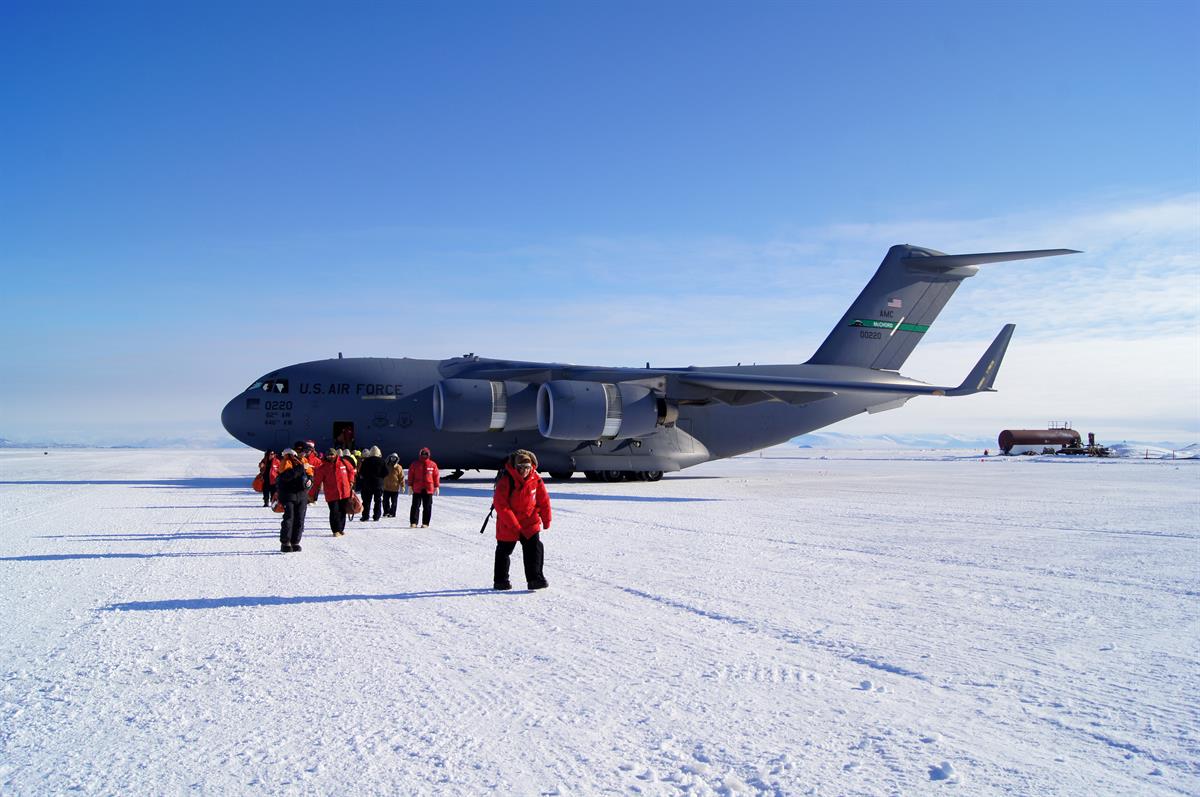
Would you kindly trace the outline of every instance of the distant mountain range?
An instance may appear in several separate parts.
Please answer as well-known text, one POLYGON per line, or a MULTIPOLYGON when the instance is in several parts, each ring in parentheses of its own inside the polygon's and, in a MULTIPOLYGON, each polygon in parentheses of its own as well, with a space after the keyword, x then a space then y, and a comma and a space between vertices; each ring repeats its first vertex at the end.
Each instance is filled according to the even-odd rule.
MULTIPOLYGON (((789 443, 801 448, 882 450, 895 449, 958 449, 997 450, 996 437, 976 437, 945 434, 912 434, 854 435, 831 432, 818 432, 799 436, 789 443)), ((105 438, 101 437, 88 441, 49 440, 45 439, 15 440, 0 437, 0 449, 9 448, 121 448, 144 449, 229 449, 246 448, 243 444, 225 435, 198 435, 189 437, 148 437, 137 439, 105 438)), ((1120 441, 1129 448, 1148 447, 1178 451, 1197 447, 1195 443, 1187 444, 1176 441, 1120 441)))
MULTIPOLYGON (((944 434, 896 434, 861 436, 830 432, 817 432, 794 438, 791 443, 800 447, 819 449, 857 449, 876 450, 899 449, 972 449, 998 451, 997 437, 975 437, 944 434)), ((1197 443, 1188 444, 1177 441, 1119 441, 1119 444, 1131 450, 1148 447, 1172 451, 1191 451, 1197 448, 1197 443)), ((1117 441, 1098 440, 1102 445, 1117 446, 1117 441)))
POLYGON ((800 447, 824 449, 966 449, 997 449, 996 437, 974 437, 936 433, 920 434, 890 434, 866 436, 829 432, 815 432, 795 438, 791 442, 800 447))
POLYGON ((246 448, 243 444, 226 436, 216 437, 196 436, 198 437, 150 437, 139 439, 99 437, 91 441, 45 439, 13 440, 0 437, 0 449, 10 448, 31 449, 115 448, 150 449, 226 449, 246 448))

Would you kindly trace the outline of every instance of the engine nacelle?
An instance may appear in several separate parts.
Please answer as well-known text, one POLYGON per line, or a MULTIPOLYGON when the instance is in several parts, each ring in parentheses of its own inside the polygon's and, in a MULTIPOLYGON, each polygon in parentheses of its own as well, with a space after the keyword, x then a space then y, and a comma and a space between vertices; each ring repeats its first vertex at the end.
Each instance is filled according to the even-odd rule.
POLYGON ((663 419, 660 409, 666 407, 649 388, 639 385, 621 383, 617 384, 566 380, 554 380, 541 385, 537 398, 537 422, 539 432, 545 437, 553 439, 590 440, 637 437, 651 434, 663 419))
POLYGON ((460 432, 476 432, 529 430, 537 427, 537 386, 521 382, 462 379, 447 379, 435 385, 433 396, 434 427, 439 431, 460 432))

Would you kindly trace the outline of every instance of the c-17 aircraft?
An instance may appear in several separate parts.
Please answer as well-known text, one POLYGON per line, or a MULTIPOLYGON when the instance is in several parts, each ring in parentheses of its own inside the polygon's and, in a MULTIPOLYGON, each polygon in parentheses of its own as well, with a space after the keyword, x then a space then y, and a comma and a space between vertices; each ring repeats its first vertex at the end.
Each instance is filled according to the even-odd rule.
POLYGON ((553 478, 568 478, 580 470, 591 480, 658 479, 665 473, 767 447, 853 416, 898 408, 915 396, 961 396, 990 391, 1016 325, 1005 325, 961 384, 955 387, 932 386, 897 373, 963 279, 976 275, 979 265, 1076 253, 1065 249, 951 255, 912 245, 892 245, 875 274, 811 358, 802 364, 669 368, 602 367, 492 359, 469 355, 442 360, 340 357, 287 366, 264 375, 225 406, 221 422, 232 436, 255 449, 279 451, 299 439, 314 440, 318 448, 375 445, 408 461, 427 445, 443 469, 497 469, 514 448, 530 449, 553 478))

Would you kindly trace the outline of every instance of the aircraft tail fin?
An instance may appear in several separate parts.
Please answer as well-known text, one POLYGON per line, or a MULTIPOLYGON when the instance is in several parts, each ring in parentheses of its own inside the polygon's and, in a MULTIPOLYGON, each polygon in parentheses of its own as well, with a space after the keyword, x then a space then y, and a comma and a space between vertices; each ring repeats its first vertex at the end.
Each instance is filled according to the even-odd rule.
POLYGON ((1070 254, 1077 250, 1058 249, 952 255, 910 245, 895 245, 890 248, 876 273, 808 362, 812 364, 847 365, 897 371, 901 367, 962 281, 978 272, 977 266, 983 264, 1070 254))

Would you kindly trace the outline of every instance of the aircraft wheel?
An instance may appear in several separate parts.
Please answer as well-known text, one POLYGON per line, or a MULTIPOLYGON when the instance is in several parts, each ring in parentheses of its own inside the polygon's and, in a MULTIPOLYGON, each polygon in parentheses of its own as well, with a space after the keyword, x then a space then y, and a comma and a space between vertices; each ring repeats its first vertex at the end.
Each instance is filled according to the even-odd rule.
POLYGON ((601 472, 602 474, 603 481, 608 482, 617 482, 622 480, 624 476, 623 471, 613 470, 606 470, 601 472))
POLYGON ((584 471, 586 480, 592 482, 597 482, 602 480, 601 473, 600 471, 584 471))
POLYGON ((632 472, 628 474, 629 480, 634 481, 646 481, 646 472, 632 472))
POLYGON ((664 475, 662 471, 649 471, 644 473, 644 477, 646 481, 656 482, 662 479, 664 475))
POLYGON ((552 471, 548 473, 552 480, 561 481, 566 481, 571 479, 575 471, 552 471))

